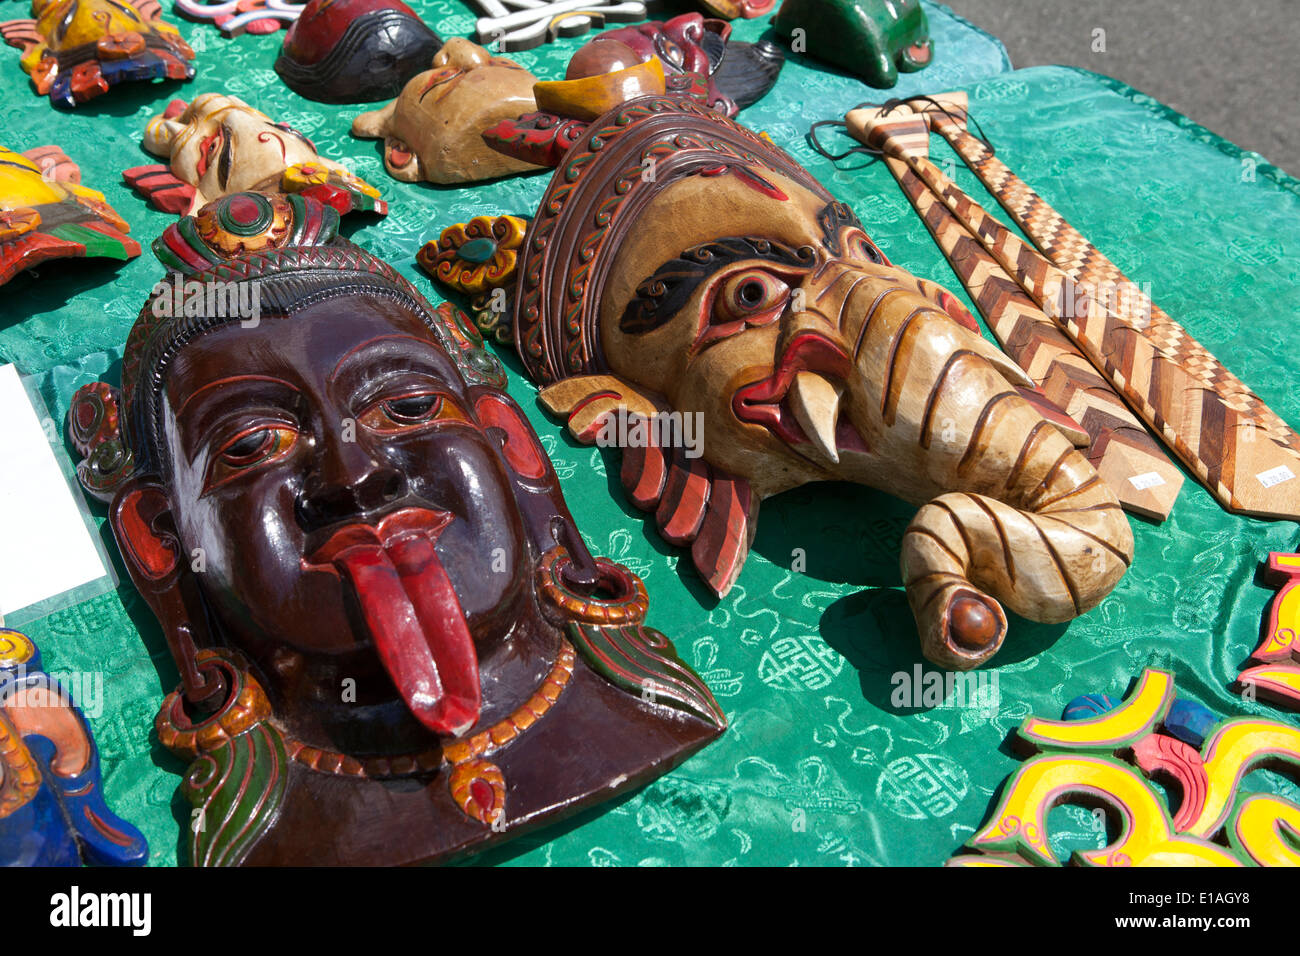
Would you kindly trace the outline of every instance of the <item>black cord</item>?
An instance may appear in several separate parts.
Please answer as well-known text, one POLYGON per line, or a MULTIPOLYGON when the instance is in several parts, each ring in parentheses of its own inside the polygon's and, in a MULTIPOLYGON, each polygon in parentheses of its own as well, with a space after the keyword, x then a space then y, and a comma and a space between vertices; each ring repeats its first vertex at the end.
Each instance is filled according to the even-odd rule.
MULTIPOLYGON (((850 148, 839 154, 832 154, 821 144, 817 134, 819 128, 829 126, 847 128, 847 124, 841 120, 825 120, 814 122, 805 138, 812 149, 832 162, 836 162, 855 154, 863 154, 877 158, 883 155, 883 151, 866 145, 858 145, 850 148)), ((850 109, 879 108, 883 115, 888 115, 909 101, 899 98, 894 98, 882 103, 863 102, 850 109)), ((930 104, 955 122, 961 124, 961 118, 954 114, 943 104, 929 95, 908 98, 930 104)), ((984 145, 991 155, 995 155, 995 150, 978 121, 968 113, 966 119, 974 124, 978 132, 976 139, 984 145)))

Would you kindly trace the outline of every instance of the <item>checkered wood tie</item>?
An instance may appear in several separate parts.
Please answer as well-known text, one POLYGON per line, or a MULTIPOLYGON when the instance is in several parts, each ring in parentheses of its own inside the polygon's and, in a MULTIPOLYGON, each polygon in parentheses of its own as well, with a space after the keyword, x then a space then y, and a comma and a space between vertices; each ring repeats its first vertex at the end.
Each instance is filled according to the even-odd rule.
POLYGON ((1125 509, 1156 521, 1166 519, 1185 480, 1181 470, 1173 464, 1119 396, 1059 328, 1034 303, 979 242, 902 160, 888 155, 884 159, 1005 351, 1019 364, 1050 400, 1081 424, 1089 436, 1088 458, 1116 493, 1125 509))
POLYGON ((965 98, 958 94, 923 100, 889 110, 855 110, 846 118, 850 132, 861 141, 905 165, 1045 314, 1063 330, 1092 364, 1227 510, 1265 517, 1300 519, 1300 437, 1176 323, 1154 308, 1137 287, 1001 163, 964 128, 965 98), (1044 246, 1046 256, 1023 241, 971 199, 927 157, 930 126, 942 132, 1031 237, 1044 246))

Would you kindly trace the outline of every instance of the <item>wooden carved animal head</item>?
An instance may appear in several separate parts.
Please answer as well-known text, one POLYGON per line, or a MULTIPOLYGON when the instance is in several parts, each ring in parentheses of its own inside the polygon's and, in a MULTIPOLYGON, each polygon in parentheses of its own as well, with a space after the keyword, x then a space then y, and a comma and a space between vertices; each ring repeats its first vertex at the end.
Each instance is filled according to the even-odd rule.
POLYGON ((863 483, 925 506, 904 542, 904 576, 928 654, 947 665, 971 667, 996 651, 1007 628, 998 600, 1038 620, 1067 620, 1099 601, 1126 568, 1132 536, 1110 491, 1053 420, 1017 390, 1033 386, 1023 370, 979 334, 971 316, 949 292, 888 262, 851 211, 771 142, 690 98, 635 98, 594 121, 563 158, 519 251, 513 339, 547 406, 568 415, 575 436, 625 446, 623 481, 636 504, 650 511, 667 541, 692 547, 693 561, 714 590, 723 595, 739 573, 754 527, 756 501, 808 482, 835 479, 863 483), (1036 513, 1074 495, 1096 507, 1083 524, 1105 514, 1105 528, 1071 529, 1069 539, 1045 545, 1056 529, 1036 513), (658 424, 648 432, 610 431, 610 419, 631 414, 658 424), (694 424, 703 442, 683 442, 694 424), (1028 526, 1043 521, 1043 538, 1028 526))

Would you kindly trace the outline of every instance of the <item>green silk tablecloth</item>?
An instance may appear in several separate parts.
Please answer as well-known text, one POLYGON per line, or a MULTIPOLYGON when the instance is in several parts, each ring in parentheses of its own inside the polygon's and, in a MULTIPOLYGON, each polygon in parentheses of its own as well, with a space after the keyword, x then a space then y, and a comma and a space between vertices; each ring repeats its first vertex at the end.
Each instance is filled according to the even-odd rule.
MULTIPOLYGON (((1027 714, 1057 717, 1066 701, 1086 691, 1121 695, 1144 666, 1171 668, 1180 691, 1222 713, 1278 713, 1233 697, 1226 689, 1253 646, 1271 593, 1254 574, 1266 552, 1296 547, 1295 527, 1228 516, 1190 477, 1169 520, 1160 526, 1133 519, 1137 554, 1131 570, 1101 607, 1068 625, 1042 626, 1016 619, 993 668, 999 693, 993 708, 894 708, 891 675, 923 662, 899 579, 897 547, 912 509, 881 493, 845 485, 808 486, 766 502, 751 556, 733 591, 722 602, 710 597, 681 553, 664 545, 628 502, 617 480, 617 452, 577 446, 539 407, 513 356, 503 353, 517 397, 550 451, 575 517, 593 550, 624 563, 644 579, 651 598, 650 624, 666 632, 711 688, 731 722, 723 737, 675 771, 626 798, 483 855, 480 861, 538 865, 636 865, 939 864, 982 823, 999 784, 1018 764, 1003 742, 1027 714)), ((1011 72, 1001 45, 933 4, 927 8, 938 55, 933 66, 886 94, 796 56, 787 65, 775 90, 740 119, 768 133, 854 209, 890 260, 960 292, 960 285, 884 166, 856 156, 835 166, 810 149, 802 137, 814 120, 836 118, 861 101, 961 87, 999 155, 1285 418, 1300 424, 1300 376, 1290 346, 1300 305, 1300 185, 1120 83, 1061 67, 1011 72)), ((31 92, 13 50, 0 51, 0 143, 19 151, 54 141, 82 166, 84 183, 103 191, 145 245, 174 218, 151 210, 120 183, 120 169, 153 161, 138 146, 141 129, 172 98, 224 90, 293 125, 379 188, 392 205, 387 219, 348 217, 346 233, 395 265, 436 301, 438 293, 413 264, 418 247, 445 226, 484 213, 530 214, 548 183, 546 173, 463 189, 396 183, 383 173, 377 144, 346 135, 351 116, 365 107, 327 107, 298 98, 270 70, 284 34, 223 40, 213 27, 177 22, 199 57, 195 82, 120 88, 72 113, 57 112, 31 92)), ((25 626, 52 671, 103 671, 106 705, 91 721, 101 750, 109 804, 148 835, 154 864, 175 864, 189 808, 174 794, 183 765, 161 749, 152 732, 153 714, 177 678, 158 628, 129 583, 25 626)), ((48 407, 61 421, 74 388, 103 375, 114 380, 126 334, 160 269, 147 253, 133 262, 49 264, 0 291, 0 357, 39 377, 48 407)), ((470 34, 475 16, 456 0, 416 0, 413 7, 445 36, 470 34)), ((542 78, 559 77, 579 37, 514 56, 542 78)), ((1056 841, 1101 841, 1084 811, 1064 807, 1051 817, 1056 841)), ((989 209, 997 207, 959 161, 955 179, 989 209)), ((737 23, 739 38, 757 39, 765 23, 737 23)), ((1251 780, 1285 791, 1282 779, 1258 773, 1251 780)), ((935 137, 935 157, 942 163, 953 154, 935 137)))

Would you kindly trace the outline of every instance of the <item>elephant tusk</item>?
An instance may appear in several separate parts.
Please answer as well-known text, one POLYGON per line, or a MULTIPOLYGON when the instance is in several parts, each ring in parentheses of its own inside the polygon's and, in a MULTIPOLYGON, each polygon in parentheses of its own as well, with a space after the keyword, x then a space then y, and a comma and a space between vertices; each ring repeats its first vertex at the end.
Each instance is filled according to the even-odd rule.
POLYGON ((794 378, 787 396, 787 404, 804 432, 815 447, 833 463, 839 464, 836 436, 840 404, 843 388, 835 385, 823 376, 811 371, 800 371, 794 378))

